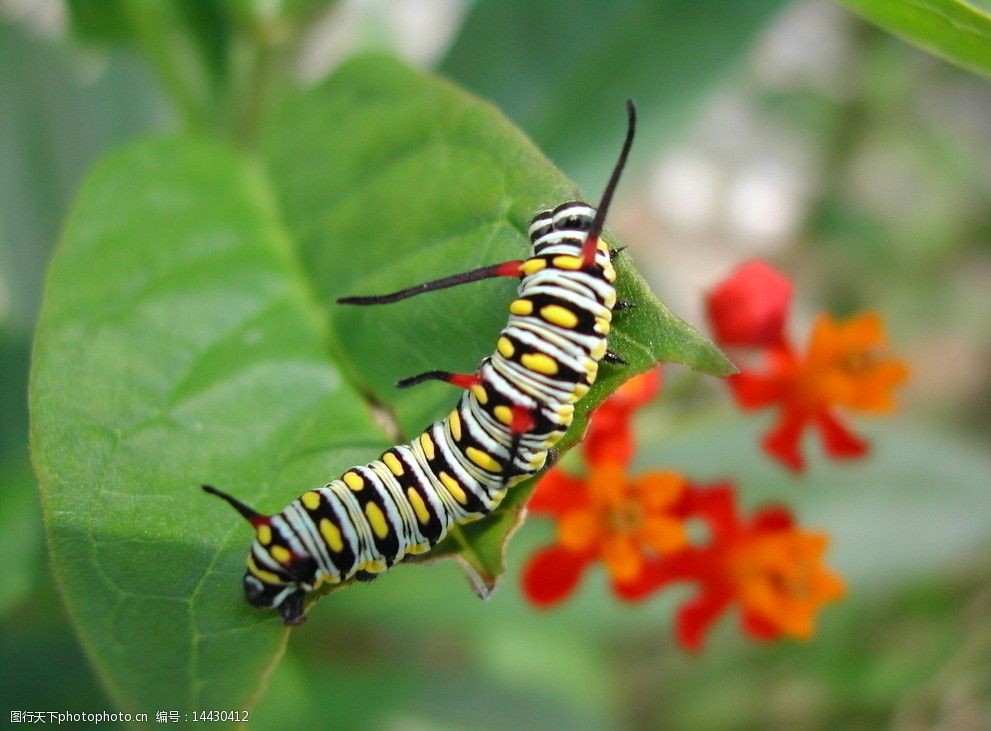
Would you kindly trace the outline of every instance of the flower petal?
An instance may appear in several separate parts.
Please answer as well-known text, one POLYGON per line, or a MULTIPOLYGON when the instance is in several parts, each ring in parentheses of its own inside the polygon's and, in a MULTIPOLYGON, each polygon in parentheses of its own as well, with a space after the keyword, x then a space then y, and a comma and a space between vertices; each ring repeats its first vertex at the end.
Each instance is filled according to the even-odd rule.
POLYGON ((763 408, 784 399, 787 393, 787 381, 773 374, 758 373, 749 371, 744 371, 728 377, 726 380, 737 403, 743 410, 753 410, 763 408))
POLYGON ((732 593, 722 589, 705 589, 693 600, 685 604, 678 610, 676 620, 676 638, 679 644, 685 649, 692 652, 696 652, 701 649, 707 632, 713 623, 729 606, 732 601, 732 593))
POLYGON ((706 487, 691 485, 685 501, 684 514, 688 517, 698 517, 706 522, 714 544, 722 544, 734 539, 741 529, 741 525, 737 512, 734 486, 727 481, 706 487))
POLYGON ((771 532, 784 530, 788 530, 794 526, 794 519, 791 513, 786 507, 778 505, 769 505, 762 508, 754 517, 751 522, 751 527, 758 532, 771 532))
POLYGON ((588 553, 576 553, 555 544, 539 551, 531 557, 524 570, 522 581, 523 591, 530 602, 540 607, 548 607, 558 603, 572 593, 593 557, 588 553))
POLYGON ((643 557, 632 537, 627 534, 613 534, 606 537, 601 543, 601 557, 614 581, 619 582, 630 582, 636 579, 640 574, 644 561, 643 557))
POLYGON ((804 470, 805 460, 799 449, 799 442, 807 422, 807 418, 804 413, 796 409, 786 408, 782 412, 778 425, 763 437, 762 446, 765 452, 795 472, 800 472, 804 470))
POLYGON ((590 549, 599 537, 600 525, 598 514, 592 510, 588 508, 573 510, 560 517, 558 525, 558 539, 561 545, 569 550, 577 552, 584 552, 590 549))
POLYGON ((541 478, 527 504, 528 511, 533 514, 553 516, 560 516, 572 510, 582 507, 588 503, 587 489, 583 481, 570 475, 559 468, 555 466, 541 478))
POLYGON ((628 581, 618 581, 614 579, 611 584, 614 595, 621 600, 628 602, 640 601, 664 587, 671 580, 662 576, 662 572, 650 570, 648 561, 641 568, 636 577, 628 581))
POLYGON ((769 641, 777 639, 782 635, 781 630, 772 623, 755 613, 744 609, 741 613, 740 620, 742 629, 751 637, 760 641, 769 641))
POLYGON ((631 462, 635 451, 635 441, 630 421, 631 417, 629 412, 622 410, 604 411, 600 410, 594 413, 587 434, 580 448, 587 465, 607 461, 626 466, 631 462))
POLYGON ((644 519, 639 535, 639 539, 659 554, 668 554, 684 546, 687 541, 687 537, 683 521, 670 517, 662 515, 658 516, 649 516, 644 519))
POLYGON ((816 416, 815 424, 823 440, 824 449, 829 456, 839 459, 849 459, 863 457, 869 450, 869 444, 856 436, 851 432, 829 412, 823 411, 816 416))
POLYGON ((633 377, 627 381, 603 403, 607 408, 611 406, 620 406, 630 409, 639 408, 653 399, 660 390, 662 379, 662 371, 659 367, 633 377))
POLYGON ((660 511, 673 505, 682 497, 686 489, 686 483, 684 477, 676 472, 668 470, 658 470, 643 474, 633 480, 632 487, 645 509, 650 512, 660 511))
POLYGON ((784 323, 788 312, 792 291, 790 281, 766 263, 759 261, 751 261, 740 266, 706 296, 707 313, 717 342, 724 346, 761 347, 773 346, 784 341, 784 323))

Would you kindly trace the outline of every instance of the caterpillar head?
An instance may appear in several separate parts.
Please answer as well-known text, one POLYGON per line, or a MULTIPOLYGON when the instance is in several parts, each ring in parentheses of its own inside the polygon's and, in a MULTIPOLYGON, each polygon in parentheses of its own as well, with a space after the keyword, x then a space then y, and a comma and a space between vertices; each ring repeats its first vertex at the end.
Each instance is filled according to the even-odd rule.
POLYGON ((293 626, 306 620, 303 603, 306 593, 313 589, 300 579, 303 568, 312 567, 313 558, 296 556, 286 544, 285 539, 272 526, 270 516, 262 515, 231 496, 210 486, 203 485, 204 491, 222 498, 238 511, 254 527, 256 535, 247 559, 247 567, 242 581, 247 603, 259 608, 278 610, 284 623, 293 626))

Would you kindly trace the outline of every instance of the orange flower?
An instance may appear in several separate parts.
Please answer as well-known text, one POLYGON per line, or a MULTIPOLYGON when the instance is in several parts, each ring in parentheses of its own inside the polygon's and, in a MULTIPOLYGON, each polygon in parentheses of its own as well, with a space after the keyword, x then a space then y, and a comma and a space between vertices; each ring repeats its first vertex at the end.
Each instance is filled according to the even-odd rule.
POLYGON ((686 537, 682 521, 673 513, 688 487, 681 476, 671 472, 651 472, 631 480, 621 465, 611 462, 591 464, 585 479, 574 478, 556 467, 541 481, 529 505, 530 512, 557 518, 557 543, 540 551, 532 557, 524 572, 523 583, 525 594, 534 604, 546 606, 561 601, 574 589, 586 568, 599 559, 605 564, 614 585, 635 585, 642 575, 645 563, 654 557, 675 551, 685 545, 686 537))
POLYGON ((705 634, 715 621, 735 604, 740 607, 742 628, 752 637, 766 641, 785 636, 807 640, 814 632, 816 615, 824 604, 838 599, 845 593, 842 580, 823 566, 822 559, 829 540, 825 534, 800 530, 786 510, 778 507, 764 508, 746 522, 738 516, 732 487, 725 484, 693 491, 684 501, 685 517, 696 517, 707 523, 711 536, 709 545, 689 546, 647 566, 637 586, 627 593, 626 599, 638 599, 672 582, 685 581, 697 583, 697 595, 679 609, 676 625, 676 638, 685 649, 696 651, 702 646, 705 634))
MULTIPOLYGON (((630 422, 634 411, 656 393, 660 378, 655 372, 629 381, 593 414, 587 439, 582 446, 587 475, 580 479, 555 467, 540 481, 528 505, 530 512, 557 520, 556 542, 532 555, 523 573, 523 590, 530 602, 543 607, 554 605, 570 595, 588 568, 599 560, 606 566, 615 595, 627 601, 638 601, 674 582, 691 582, 698 586, 698 594, 678 611, 676 637, 685 649, 698 650, 713 622, 734 605, 740 606, 743 630, 755 638, 811 637, 818 608, 843 594, 843 582, 821 565, 828 538, 823 534, 800 530, 783 508, 765 508, 747 522, 738 515, 733 487, 728 482, 706 488, 692 484, 676 472, 656 471, 631 479, 626 470, 634 449, 630 422), (707 525, 709 538, 703 543, 692 543, 686 530, 686 521, 695 519, 707 525)), ((816 357, 831 361, 829 350, 819 350, 816 357)))
POLYGON ((635 412, 654 398, 660 390, 662 377, 659 367, 630 379, 612 394, 595 412, 581 447, 586 462, 593 463, 607 460, 623 465, 628 465, 632 459, 635 447, 632 425, 632 419, 635 412))
POLYGON ((730 276, 709 298, 709 314, 718 338, 730 330, 738 335, 722 345, 749 345, 763 348, 765 364, 763 370, 744 370, 727 380, 739 405, 747 411, 776 405, 781 409, 778 424, 763 438, 762 447, 771 455, 793 470, 800 471, 804 468, 804 458, 799 449, 800 438, 808 425, 818 429, 828 455, 835 458, 854 458, 866 454, 869 446, 846 428, 837 415, 837 409, 877 413, 890 412, 894 407, 892 390, 907 379, 908 371, 905 363, 887 355, 883 325, 877 313, 865 313, 840 322, 824 314, 816 322, 804 357, 795 350, 783 335, 783 308, 787 305, 778 288, 768 296, 773 299, 772 313, 752 306, 762 314, 747 325, 730 328, 719 320, 728 317, 726 307, 713 307, 713 301, 726 303, 730 293, 736 292, 734 303, 763 296, 751 280, 759 270, 763 282, 769 278, 765 264, 758 270, 748 264, 730 276), (780 333, 780 338, 757 336, 771 331, 780 333))
POLYGON ((582 451, 588 472, 584 478, 574 477, 557 468, 551 469, 538 485, 528 505, 530 512, 556 518, 558 522, 557 543, 542 550, 532 557, 525 571, 523 582, 525 593, 535 604, 546 606, 562 600, 574 589, 586 568, 598 559, 605 564, 615 585, 634 584, 640 576, 646 559, 680 548, 686 540, 682 525, 671 513, 686 489, 686 483, 679 475, 669 472, 652 472, 631 480, 625 471, 635 448, 630 423, 635 410, 649 401, 660 388, 660 371, 656 369, 629 380, 594 413, 582 451))

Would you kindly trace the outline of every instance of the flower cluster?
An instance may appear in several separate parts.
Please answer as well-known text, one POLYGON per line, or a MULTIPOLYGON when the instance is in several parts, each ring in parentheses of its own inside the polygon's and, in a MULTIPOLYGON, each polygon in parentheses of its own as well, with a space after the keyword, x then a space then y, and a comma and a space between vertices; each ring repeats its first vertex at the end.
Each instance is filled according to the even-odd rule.
POLYGON ((763 437, 763 450, 797 473, 806 465, 799 443, 806 427, 814 427, 820 434, 826 454, 839 460, 864 456, 869 445, 847 428, 840 414, 843 410, 882 414, 894 409, 893 389, 907 379, 908 371, 905 363, 886 354, 886 340, 881 318, 874 312, 863 313, 841 321, 824 314, 816 319, 804 354, 791 344, 784 331, 791 298, 791 282, 765 263, 754 261, 742 266, 707 296, 708 315, 717 341, 723 348, 752 350, 763 362, 758 368, 745 368, 727 380, 738 405, 746 411, 777 406, 779 413, 777 425, 763 437))
POLYGON ((673 471, 654 471, 632 478, 627 472, 633 453, 632 414, 659 390, 659 370, 633 378, 594 413, 582 451, 586 467, 584 477, 573 476, 555 466, 539 484, 529 504, 530 512, 557 520, 557 541, 533 555, 524 571, 523 589, 530 602, 546 608, 563 600, 574 590, 587 568, 599 560, 607 567, 615 595, 627 601, 638 601, 677 581, 695 584, 697 595, 679 610, 675 635, 684 649, 700 649, 707 630, 719 616, 736 605, 740 610, 744 631, 759 639, 783 637, 809 638, 819 606, 842 595, 843 583, 821 565, 828 537, 799 529, 784 508, 767 508, 746 519, 737 510, 733 485, 726 483, 708 486, 694 484, 673 471), (689 524, 705 525, 705 540, 690 539, 689 524))

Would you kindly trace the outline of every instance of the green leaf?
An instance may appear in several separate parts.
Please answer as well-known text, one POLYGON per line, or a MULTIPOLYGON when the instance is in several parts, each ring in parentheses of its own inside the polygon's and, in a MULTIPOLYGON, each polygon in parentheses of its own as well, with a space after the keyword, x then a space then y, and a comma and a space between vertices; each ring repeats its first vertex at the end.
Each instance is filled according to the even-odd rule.
POLYGON ((257 696, 288 636, 273 614, 257 612, 243 602, 240 581, 249 532, 227 507, 199 492, 200 482, 221 485, 266 511, 279 511, 289 497, 376 453, 384 440, 326 355, 324 328, 291 245, 279 223, 268 188, 258 171, 224 148, 190 139, 151 141, 130 147, 102 163, 85 184, 52 264, 37 335, 31 387, 32 451, 39 479, 53 565, 71 615, 111 695, 128 710, 244 708, 257 696))
MULTIPOLYGON (((36 341, 31 393, 32 444, 55 571, 74 621, 112 696, 126 708, 243 708, 256 696, 288 636, 274 615, 247 607, 239 587, 249 532, 227 507, 200 494, 199 483, 217 484, 266 512, 276 512, 299 493, 375 456, 388 444, 357 393, 365 394, 397 431, 410 435, 450 411, 457 394, 436 384, 408 393, 393 390, 395 378, 433 366, 471 370, 491 348, 515 289, 509 281, 493 281, 381 308, 345 308, 333 303, 344 292, 378 291, 526 253, 525 225, 534 211, 575 194, 575 188, 497 110, 440 80, 420 74, 391 59, 372 57, 351 62, 326 84, 289 103, 266 128, 263 170, 218 144, 189 138, 143 142, 112 156, 87 180, 52 265, 36 341)), ((565 444, 580 436, 589 409, 626 378, 664 359, 723 374, 731 367, 719 351, 656 302, 625 256, 618 260, 620 295, 638 305, 615 319, 613 345, 630 367, 604 367, 565 444)), ((501 569, 503 542, 528 492, 521 486, 498 514, 465 528, 463 552, 444 545, 439 552, 472 557, 483 584, 492 584, 501 569)))
MULTIPOLYGON (((490 281, 434 293, 382 307, 347 307, 334 304, 339 295, 386 292, 477 266, 527 256, 526 227, 535 211, 579 195, 574 185, 493 107, 438 79, 415 71, 387 57, 369 56, 347 63, 330 81, 286 104, 263 133, 263 153, 301 256, 329 318, 336 357, 355 384, 395 416, 397 431, 406 438, 449 412, 457 396, 447 384, 428 384, 400 392, 393 387, 397 378, 436 368, 468 372, 492 349, 517 283, 490 281)), ((604 365, 593 391, 577 405, 575 424, 560 447, 567 448, 584 432, 588 412, 623 381, 660 361, 678 362, 715 375, 725 375, 733 368, 720 352, 658 302, 625 255, 617 259, 619 298, 636 302, 637 308, 617 314, 609 344, 631 366, 620 368, 604 365)), ((476 585, 491 588, 502 569, 502 548, 533 485, 529 482, 517 489, 495 516, 462 528, 431 555, 456 554, 474 569, 476 585)), ((622 141, 625 121, 620 103, 610 136, 614 157, 622 141)))
POLYGON ((969 0, 850 0, 837 1, 882 28, 936 55, 962 67, 986 76, 991 75, 991 6, 969 0))
POLYGON ((76 37, 85 41, 103 43, 116 43, 131 41, 131 30, 123 0, 103 0, 96 2, 89 0, 64 0, 73 33, 76 37))
POLYGON ((480 0, 474 4, 455 43, 441 65, 441 71, 474 92, 497 103, 528 134, 546 154, 580 183, 599 186, 614 160, 613 146, 602 142, 614 138, 625 98, 635 98, 641 110, 639 149, 650 151, 682 127, 714 85, 737 63, 783 0, 709 0, 623 0, 605 3, 594 0, 547 0, 536 4, 527 0, 480 0))

